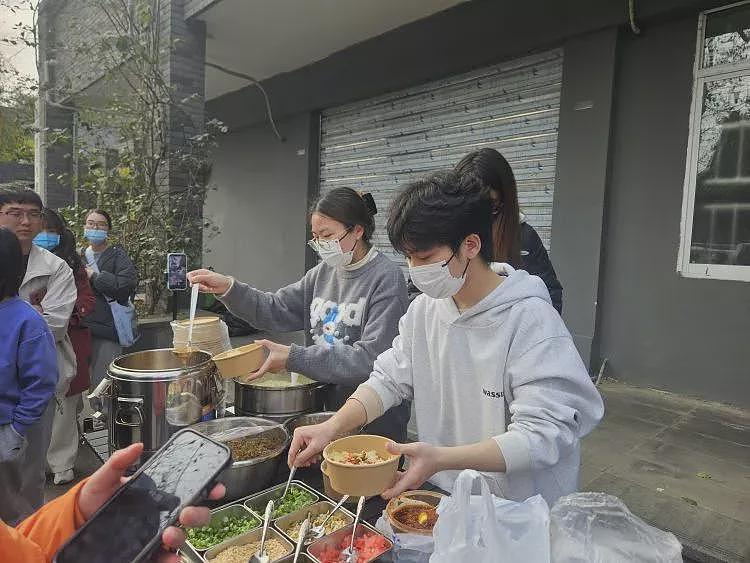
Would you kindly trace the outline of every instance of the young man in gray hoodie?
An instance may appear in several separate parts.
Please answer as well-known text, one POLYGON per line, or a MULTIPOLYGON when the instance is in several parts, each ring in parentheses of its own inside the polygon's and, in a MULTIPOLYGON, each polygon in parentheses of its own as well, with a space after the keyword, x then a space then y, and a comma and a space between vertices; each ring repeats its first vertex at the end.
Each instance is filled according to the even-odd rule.
POLYGON ((306 465, 336 436, 379 417, 385 410, 404 401, 413 401, 420 441, 412 444, 389 444, 392 452, 406 455, 410 467, 383 496, 389 499, 428 480, 449 492, 459 471, 468 468, 484 472, 495 494, 518 502, 538 493, 551 505, 557 498, 577 490, 580 459, 580 439, 591 431, 603 416, 603 404, 560 316, 552 306, 544 282, 526 272, 490 263, 491 201, 474 181, 445 172, 411 184, 395 199, 387 226, 391 243, 408 258, 411 279, 423 293, 413 301, 401 322, 393 346, 378 357, 370 376, 331 419, 321 424, 296 429, 289 455, 290 465, 306 465))

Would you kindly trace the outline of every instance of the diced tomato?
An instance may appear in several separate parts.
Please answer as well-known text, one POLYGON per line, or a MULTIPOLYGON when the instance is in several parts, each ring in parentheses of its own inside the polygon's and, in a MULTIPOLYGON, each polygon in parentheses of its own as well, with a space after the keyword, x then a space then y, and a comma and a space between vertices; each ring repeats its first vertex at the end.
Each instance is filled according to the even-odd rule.
POLYGON ((322 563, 338 563, 341 551, 341 550, 334 548, 330 547, 323 550, 318 557, 322 563))
MULTIPOLYGON (((361 536, 355 539, 354 545, 358 553, 357 563, 365 563, 374 559, 387 550, 388 546, 387 540, 382 536, 367 532, 361 536)), ((338 563, 340 559, 340 555, 343 550, 349 547, 350 541, 350 536, 343 538, 338 549, 331 547, 325 548, 317 557, 323 563, 338 563)))

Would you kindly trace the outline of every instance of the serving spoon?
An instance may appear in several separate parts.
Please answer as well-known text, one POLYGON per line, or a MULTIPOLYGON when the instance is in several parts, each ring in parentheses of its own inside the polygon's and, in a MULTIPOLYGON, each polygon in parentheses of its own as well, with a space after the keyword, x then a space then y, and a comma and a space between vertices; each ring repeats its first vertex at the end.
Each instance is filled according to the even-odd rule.
POLYGON ((333 516, 336 511, 349 499, 349 495, 344 495, 338 503, 320 525, 311 527, 311 531, 314 539, 318 539, 325 535, 325 525, 333 516))
POLYGON ((293 562, 291 563, 297 563, 299 557, 305 542, 309 530, 310 524, 310 519, 305 519, 300 528, 295 552, 293 562))
POLYGON ((258 552, 252 555, 248 563, 269 563, 270 559, 264 550, 267 533, 274 507, 274 503, 273 500, 269 500, 265 511, 263 527, 260 546, 258 552))
POLYGON ((365 500, 365 496, 361 496, 358 502, 357 507, 350 544, 350 546, 341 552, 339 560, 342 563, 356 563, 358 560, 358 552, 354 547, 354 543, 357 527, 365 500))

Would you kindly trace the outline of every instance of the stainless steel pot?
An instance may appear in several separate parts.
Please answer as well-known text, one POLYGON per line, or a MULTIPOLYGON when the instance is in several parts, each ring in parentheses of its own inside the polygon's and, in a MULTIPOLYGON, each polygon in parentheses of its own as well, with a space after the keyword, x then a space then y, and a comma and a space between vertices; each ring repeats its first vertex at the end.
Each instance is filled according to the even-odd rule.
POLYGON ((252 383, 241 383, 235 379, 235 408, 237 413, 250 414, 254 416, 267 417, 279 421, 283 421, 299 414, 321 410, 323 405, 325 384, 316 382, 280 388, 259 386, 252 383))
MULTIPOLYGON (((323 412, 316 412, 299 415, 286 420, 283 424, 291 436, 293 434, 295 429, 299 427, 318 424, 324 422, 332 417, 336 413, 333 411, 327 411, 323 412)), ((347 433, 346 435, 355 434, 354 433, 347 433)))
POLYGON ((270 485, 275 478, 279 465, 285 457, 285 453, 291 441, 290 435, 283 426, 261 418, 240 416, 235 416, 202 422, 192 426, 195 430, 213 438, 222 439, 222 434, 241 428, 246 429, 254 435, 262 435, 280 439, 279 448, 267 456, 260 458, 233 462, 231 466, 222 473, 218 480, 224 484, 226 488, 225 500, 233 500, 261 490, 270 485))
POLYGON ((109 449, 110 453, 136 442, 144 442, 143 461, 156 451, 178 430, 212 416, 223 398, 223 385, 209 353, 197 351, 185 354, 169 348, 137 352, 116 358, 109 366, 107 377, 89 397, 102 400, 107 421, 109 449))

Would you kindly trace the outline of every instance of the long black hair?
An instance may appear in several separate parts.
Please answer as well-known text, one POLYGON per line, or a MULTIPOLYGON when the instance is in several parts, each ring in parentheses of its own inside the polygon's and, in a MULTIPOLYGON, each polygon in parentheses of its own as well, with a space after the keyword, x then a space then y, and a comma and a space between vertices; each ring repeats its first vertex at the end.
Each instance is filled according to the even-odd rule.
POLYGON ((23 277, 23 256, 20 244, 15 234, 10 230, 0 226, 0 301, 7 298, 17 296, 23 277))
POLYGON ((51 209, 45 209, 43 217, 43 225, 45 229, 53 231, 60 234, 60 242, 57 247, 52 252, 65 261, 71 268, 75 272, 85 267, 77 250, 75 237, 73 233, 67 226, 66 222, 60 214, 51 209))
POLYGON ((375 202, 371 194, 367 193, 362 194, 348 187, 339 187, 331 190, 322 195, 311 208, 311 213, 318 213, 340 222, 348 228, 352 228, 356 225, 361 225, 364 230, 363 239, 365 243, 370 244, 370 239, 375 229, 374 216, 377 212, 375 202))
POLYGON ((521 226, 516 181, 511 166, 501 153, 494 149, 488 148, 483 148, 467 154, 456 166, 455 170, 458 174, 472 176, 486 189, 490 190, 493 196, 493 255, 494 260, 508 263, 515 267, 521 267, 521 226))

